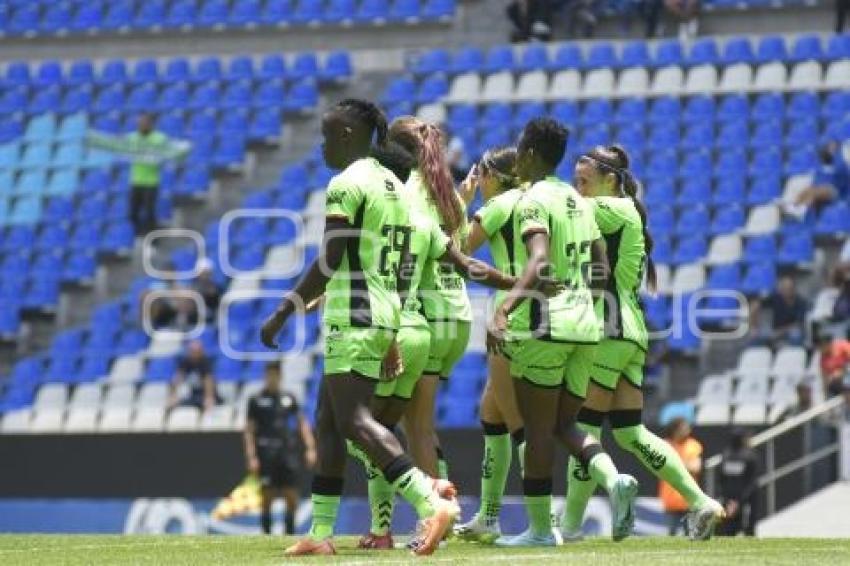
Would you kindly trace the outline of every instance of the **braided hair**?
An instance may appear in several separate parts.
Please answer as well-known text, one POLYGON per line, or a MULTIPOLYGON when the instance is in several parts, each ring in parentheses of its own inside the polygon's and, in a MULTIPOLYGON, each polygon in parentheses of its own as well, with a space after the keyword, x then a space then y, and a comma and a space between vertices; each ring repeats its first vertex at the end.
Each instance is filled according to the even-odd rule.
POLYGON ((374 135, 377 147, 382 147, 386 144, 388 132, 388 125, 386 117, 381 109, 372 102, 360 99, 352 98, 348 98, 341 101, 337 104, 337 109, 352 119, 370 129, 370 136, 374 135))
POLYGON ((641 219, 644 241, 647 271, 647 283, 650 290, 655 291, 657 284, 656 268, 651 256, 654 245, 654 241, 648 229, 648 213, 646 207, 638 197, 639 183, 629 169, 630 161, 626 151, 621 145, 613 145, 606 147, 596 147, 585 155, 598 171, 604 171, 615 175, 619 183, 619 189, 622 195, 631 199, 641 219))

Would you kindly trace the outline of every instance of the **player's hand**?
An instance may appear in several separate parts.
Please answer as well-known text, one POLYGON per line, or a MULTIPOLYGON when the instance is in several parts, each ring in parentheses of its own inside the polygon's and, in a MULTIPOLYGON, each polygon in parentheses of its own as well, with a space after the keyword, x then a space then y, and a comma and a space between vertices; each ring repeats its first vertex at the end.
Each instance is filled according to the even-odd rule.
POLYGON ((493 318, 488 327, 486 340, 487 352, 494 354, 501 354, 503 350, 505 337, 507 329, 508 319, 507 314, 499 308, 495 313, 493 318))
POLYGON ((261 330, 261 341, 268 349, 277 349, 278 345, 276 339, 286 321, 286 317, 280 310, 276 310, 273 314, 269 316, 263 324, 261 330))
POLYGON ((305 463, 308 468, 313 469, 317 462, 317 454, 315 449, 308 449, 305 453, 305 463))
POLYGON ((479 184, 479 173, 477 164, 472 166, 466 177, 459 187, 459 194, 467 206, 472 202, 479 184))
POLYGON ((540 281, 539 289, 548 299, 555 296, 567 289, 564 283, 553 278, 542 278, 540 281))
POLYGON ((381 381, 391 381, 400 376, 404 369, 402 357, 396 340, 393 341, 382 363, 381 374, 381 381))
POLYGON ((253 457, 248 459, 247 466, 247 470, 249 474, 254 475, 259 475, 260 469, 260 464, 258 458, 253 457))

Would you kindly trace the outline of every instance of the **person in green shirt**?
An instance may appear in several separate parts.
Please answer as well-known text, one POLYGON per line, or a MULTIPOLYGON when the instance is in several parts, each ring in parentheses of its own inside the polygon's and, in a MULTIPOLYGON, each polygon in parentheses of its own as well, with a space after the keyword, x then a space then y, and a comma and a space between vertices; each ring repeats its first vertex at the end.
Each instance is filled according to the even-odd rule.
MULTIPOLYGON (((517 446, 521 463, 524 440, 523 422, 517 406, 509 360, 500 353, 489 353, 488 358, 488 379, 481 397, 479 411, 484 438, 484 454, 482 466, 480 507, 470 521, 455 526, 455 534, 463 540, 490 543, 501 536, 499 517, 502 499, 512 458, 511 438, 517 446)), ((509 147, 488 150, 461 187, 470 187, 461 191, 471 202, 476 187, 480 187, 484 204, 474 215, 467 243, 470 254, 488 241, 496 268, 513 276, 517 273, 514 258, 515 243, 514 222, 514 210, 525 190, 515 175, 516 148, 509 147)), ((498 307, 504 299, 505 292, 496 292, 494 307, 498 307)))
POLYGON ((118 137, 97 132, 89 132, 86 137, 86 143, 92 147, 113 152, 122 155, 131 161, 130 174, 130 216, 137 235, 142 236, 156 227, 156 205, 161 179, 161 168, 164 162, 175 159, 182 159, 191 150, 191 143, 184 141, 171 139, 163 133, 154 129, 154 118, 152 114, 144 113, 138 119, 137 131, 125 136, 118 137))
MULTIPOLYGON (((656 274, 651 257, 653 242, 647 227, 647 210, 637 197, 638 183, 630 171, 628 154, 621 146, 596 147, 581 157, 576 164, 575 177, 578 188, 591 204, 597 224, 604 238, 611 272, 605 294, 606 333, 596 350, 586 401, 578 416, 579 427, 598 438, 606 415, 618 446, 634 455, 652 473, 675 488, 686 500, 690 508, 687 520, 689 536, 695 540, 709 539, 717 523, 723 516, 723 507, 703 492, 674 449, 664 440, 647 429, 642 422, 643 395, 641 390, 648 343, 648 332, 639 295, 645 274, 650 291, 655 291, 656 274)), ((564 540, 579 540, 586 504, 596 488, 596 481, 581 472, 579 461, 572 457, 569 462, 567 500, 562 524, 564 540)))
POLYGON ((401 197, 402 188, 397 178, 369 155, 374 136, 379 147, 387 141, 387 122, 382 112, 371 102, 348 98, 335 106, 322 118, 323 154, 328 167, 342 171, 331 180, 327 191, 325 232, 320 254, 296 286, 262 325, 261 340, 268 348, 277 348, 276 337, 289 317, 309 305, 324 292, 323 331, 325 335, 325 371, 319 393, 316 428, 318 456, 312 487, 313 518, 309 535, 287 549, 286 556, 323 555, 336 554, 332 539, 342 491, 348 441, 364 453, 397 493, 413 505, 420 519, 420 529, 415 538, 414 553, 424 556, 433 553, 459 512, 452 483, 433 479, 414 466, 393 433, 375 419, 370 408, 384 361, 399 330, 404 279, 399 268, 410 240, 409 213, 401 197))
POLYGON ((517 172, 520 179, 532 185, 517 203, 515 231, 525 245, 518 245, 515 254, 521 271, 517 285, 509 292, 495 313, 488 329, 488 349, 506 353, 510 360, 518 406, 524 422, 526 441, 523 488, 529 519, 529 530, 516 536, 498 538, 495 544, 506 546, 556 546, 557 540, 551 526, 552 470, 556 438, 581 463, 582 469, 603 486, 609 494, 613 509, 612 534, 615 541, 631 535, 634 523, 633 503, 639 486, 633 477, 619 473, 597 439, 580 429, 575 421, 585 397, 595 348, 601 337, 601 326, 595 312, 593 292, 605 289, 608 270, 605 248, 590 205, 573 187, 557 178, 554 172, 565 154, 568 132, 560 123, 549 118, 537 118, 526 124, 518 145, 517 172), (538 291, 542 281, 553 279, 563 283, 565 290, 551 298, 538 291))
MULTIPOLYGON (((447 464, 440 448, 434 424, 436 395, 439 382, 448 378, 455 364, 462 358, 468 344, 471 329, 472 311, 464 279, 450 261, 434 261, 423 273, 419 289, 422 312, 428 323, 431 335, 431 345, 427 363, 404 417, 404 426, 415 461, 421 462, 424 470, 443 478, 448 477, 447 464)), ((401 145, 414 157, 416 164, 405 184, 404 193, 411 210, 430 217, 456 245, 459 249, 463 249, 468 227, 464 203, 455 189, 445 153, 445 146, 442 132, 438 126, 411 116, 404 116, 393 121, 389 129, 389 139, 401 145)))
MULTIPOLYGON (((396 342, 401 364, 387 364, 401 369, 398 375, 379 384, 372 405, 372 412, 377 420, 391 430, 397 425, 407 411, 429 359, 431 344, 431 330, 424 315, 418 290, 424 273, 431 269, 434 262, 450 262, 463 276, 474 276, 485 284, 503 289, 511 289, 516 279, 463 254, 430 216, 411 209, 409 250, 401 265, 401 273, 407 280, 402 298, 402 310, 400 328, 396 342)), ((371 515, 371 525, 368 533, 359 540, 358 547, 364 549, 393 549, 394 543, 390 529, 394 508, 395 493, 380 473, 354 446, 349 445, 349 452, 361 459, 366 467, 371 515)), ((398 144, 389 141, 385 147, 373 151, 373 155, 402 181, 407 181, 415 160, 398 144)), ((414 457, 414 464, 422 466, 414 457)), ((426 440, 430 446, 431 437, 426 440)))

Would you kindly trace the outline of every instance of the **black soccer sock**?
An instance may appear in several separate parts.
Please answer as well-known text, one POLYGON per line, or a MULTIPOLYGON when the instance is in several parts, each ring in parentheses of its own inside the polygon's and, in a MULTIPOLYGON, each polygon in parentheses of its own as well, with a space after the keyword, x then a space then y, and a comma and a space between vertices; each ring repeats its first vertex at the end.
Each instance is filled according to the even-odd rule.
POLYGON ((285 530, 285 534, 290 535, 295 534, 295 509, 291 509, 287 508, 284 515, 285 530))
POLYGON ((263 511, 261 517, 261 523, 262 529, 264 534, 271 534, 272 519, 270 511, 263 511))

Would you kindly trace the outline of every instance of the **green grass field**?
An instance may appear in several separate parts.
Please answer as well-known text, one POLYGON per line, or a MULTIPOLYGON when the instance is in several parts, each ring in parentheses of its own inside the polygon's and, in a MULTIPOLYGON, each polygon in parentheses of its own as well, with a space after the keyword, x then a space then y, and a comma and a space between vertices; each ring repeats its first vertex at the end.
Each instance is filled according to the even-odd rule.
POLYGON ((404 551, 361 552, 353 549, 357 539, 346 537, 336 541, 339 555, 332 559, 313 559, 283 560, 282 553, 285 540, 268 537, 197 536, 96 536, 0 535, 0 565, 150 564, 174 566, 187 565, 272 565, 285 563, 366 565, 381 564, 442 564, 535 566, 539 564, 571 564, 593 566, 616 565, 638 566, 695 565, 798 565, 804 563, 815 566, 850 565, 850 540, 820 539, 716 539, 707 543, 691 543, 687 540, 657 537, 637 538, 616 544, 604 539, 594 539, 554 549, 528 549, 508 550, 454 542, 427 559, 414 558, 404 551))

